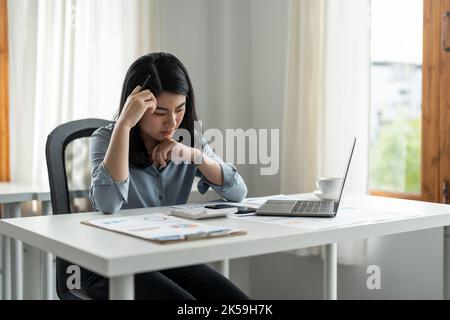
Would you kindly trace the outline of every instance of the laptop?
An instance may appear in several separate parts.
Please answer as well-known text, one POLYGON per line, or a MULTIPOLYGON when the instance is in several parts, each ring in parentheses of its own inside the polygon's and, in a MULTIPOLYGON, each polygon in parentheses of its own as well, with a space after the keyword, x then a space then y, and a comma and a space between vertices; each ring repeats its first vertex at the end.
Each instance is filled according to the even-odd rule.
POLYGON ((354 138, 341 185, 339 196, 336 200, 267 200, 255 213, 256 215, 269 216, 280 216, 303 217, 334 217, 337 213, 351 161, 356 143, 356 138, 354 138))

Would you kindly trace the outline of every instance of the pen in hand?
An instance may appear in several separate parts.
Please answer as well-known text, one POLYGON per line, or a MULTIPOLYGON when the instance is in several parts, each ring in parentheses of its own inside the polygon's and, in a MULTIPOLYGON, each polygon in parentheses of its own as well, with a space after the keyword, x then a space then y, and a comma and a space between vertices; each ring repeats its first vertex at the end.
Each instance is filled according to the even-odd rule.
POLYGON ((144 91, 149 82, 151 78, 151 75, 148 75, 146 79, 141 87, 141 92, 143 89, 144 91))

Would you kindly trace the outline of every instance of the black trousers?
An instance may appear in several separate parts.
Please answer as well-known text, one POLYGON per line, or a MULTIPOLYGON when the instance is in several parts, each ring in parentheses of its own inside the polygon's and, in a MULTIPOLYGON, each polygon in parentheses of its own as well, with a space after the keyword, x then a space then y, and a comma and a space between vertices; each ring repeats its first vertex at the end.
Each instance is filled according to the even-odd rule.
MULTIPOLYGON (((150 272, 135 275, 134 281, 135 289, 135 300, 245 300, 250 299, 228 279, 221 274, 205 264, 191 266, 164 270, 157 272, 150 272)), ((94 299, 104 300, 108 299, 109 289, 109 283, 108 279, 95 274, 90 274, 85 279, 84 287, 88 295, 94 299)))

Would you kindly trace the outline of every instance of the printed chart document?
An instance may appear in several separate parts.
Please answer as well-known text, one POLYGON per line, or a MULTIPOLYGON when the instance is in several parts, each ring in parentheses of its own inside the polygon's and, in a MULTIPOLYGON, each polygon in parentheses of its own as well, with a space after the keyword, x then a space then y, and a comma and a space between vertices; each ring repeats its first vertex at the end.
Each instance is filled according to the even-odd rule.
POLYGON ((170 243, 182 241, 210 238, 240 235, 246 234, 244 230, 218 227, 179 218, 163 214, 151 214, 128 216, 124 216, 102 219, 97 219, 86 221, 82 221, 81 223, 92 226, 152 241, 159 243, 170 243))

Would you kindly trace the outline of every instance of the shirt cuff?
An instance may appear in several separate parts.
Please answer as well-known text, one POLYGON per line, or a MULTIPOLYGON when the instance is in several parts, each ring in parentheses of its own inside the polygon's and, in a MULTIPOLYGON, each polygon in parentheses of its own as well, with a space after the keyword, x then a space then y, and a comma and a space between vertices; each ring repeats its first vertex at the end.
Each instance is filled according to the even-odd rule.
POLYGON ((227 163, 218 162, 221 168, 223 180, 222 186, 217 185, 210 183, 202 174, 202 178, 199 181, 197 185, 198 190, 202 194, 206 193, 209 187, 213 187, 216 191, 225 193, 234 186, 238 184, 239 180, 238 179, 238 172, 235 166, 231 164, 227 163))
POLYGON ((93 175, 92 182, 92 187, 103 186, 108 186, 113 187, 117 191, 120 196, 121 200, 126 204, 128 199, 129 181, 129 175, 126 180, 122 182, 115 182, 110 175, 106 168, 105 168, 103 163, 101 163, 93 175))

